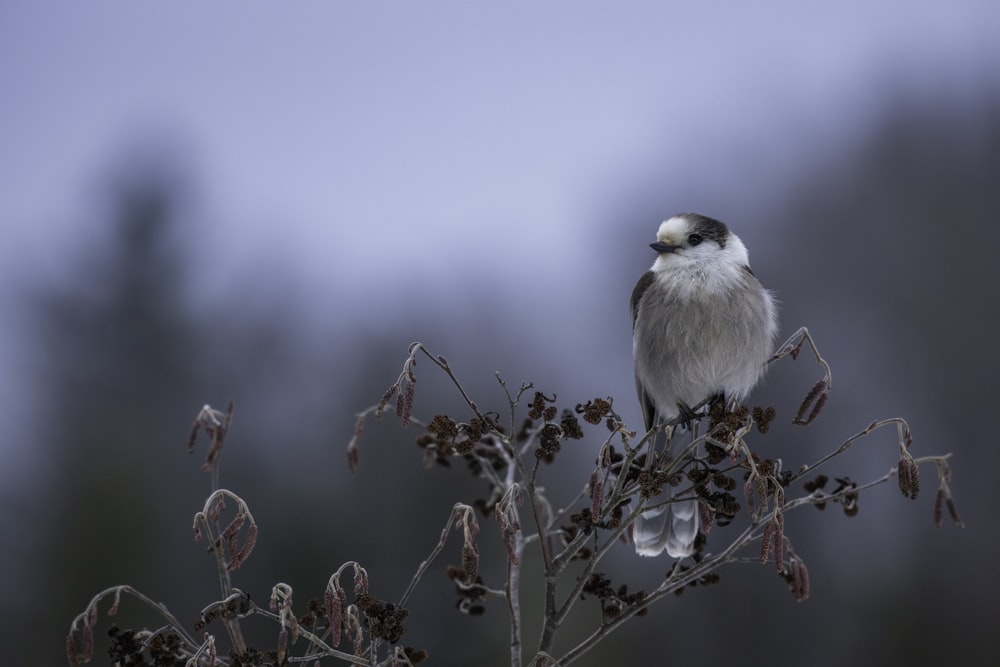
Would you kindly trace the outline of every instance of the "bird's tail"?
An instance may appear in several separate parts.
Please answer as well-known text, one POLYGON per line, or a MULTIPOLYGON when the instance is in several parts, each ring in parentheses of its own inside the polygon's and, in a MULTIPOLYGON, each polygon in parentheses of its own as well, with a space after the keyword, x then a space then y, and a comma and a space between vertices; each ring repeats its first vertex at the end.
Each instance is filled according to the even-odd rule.
POLYGON ((637 554, 644 556, 658 556, 664 551, 673 558, 682 558, 690 556, 694 551, 694 544, 700 529, 700 522, 697 501, 692 499, 670 503, 665 506, 642 512, 634 521, 632 527, 632 535, 637 554))

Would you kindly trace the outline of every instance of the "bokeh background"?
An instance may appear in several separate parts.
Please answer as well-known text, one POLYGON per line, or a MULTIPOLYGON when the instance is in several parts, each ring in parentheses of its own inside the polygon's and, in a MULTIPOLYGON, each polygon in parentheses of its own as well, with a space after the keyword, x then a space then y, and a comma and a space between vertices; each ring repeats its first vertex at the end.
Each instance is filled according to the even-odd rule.
MULTIPOLYGON (((301 609, 343 560, 367 565, 376 595, 396 599, 437 538, 450 507, 483 491, 457 470, 422 470, 415 432, 389 419, 368 426, 359 474, 348 474, 344 453, 357 411, 375 402, 399 372, 408 342, 419 340, 448 357, 481 406, 502 407, 495 370, 510 382, 531 381, 566 405, 609 394, 624 418, 636 424, 627 300, 633 282, 652 260, 648 244, 665 215, 692 209, 727 221, 749 246, 755 272, 781 299, 784 334, 808 325, 834 370, 834 392, 818 423, 805 431, 787 425, 818 371, 805 357, 775 367, 753 401, 775 405, 783 424, 760 447, 793 466, 813 459, 878 417, 905 416, 913 429, 915 455, 953 452, 954 490, 967 527, 932 526, 934 474, 926 467, 921 498, 907 501, 890 483, 863 497, 855 519, 833 509, 790 516, 787 533, 811 569, 812 598, 796 604, 770 565, 723 571, 723 583, 666 602, 608 639, 584 664, 742 661, 746 664, 963 664, 979 660, 992 644, 1000 594, 995 406, 1000 188, 1000 6, 993 2, 532 2, 66 3, 21 0, 0 6, 0 368, 0 665, 60 665, 69 622, 102 587, 130 582, 192 624, 216 593, 212 562, 190 532, 210 482, 183 446, 200 405, 236 400, 237 417, 223 463, 223 483, 247 499, 260 525, 260 541, 235 583, 262 601, 275 581, 292 583, 301 609)), ((413 599, 407 643, 429 649, 434 664, 506 664, 506 615, 497 602, 479 619, 459 614, 443 571, 447 558, 436 564, 413 599)), ((893 435, 876 434, 829 470, 861 480, 883 474, 897 461, 893 435)), ((551 493, 566 500, 585 482, 600 432, 548 470, 551 493)), ((464 416, 456 393, 425 364, 418 365, 417 414, 464 416)), ((624 546, 607 568, 631 588, 651 588, 669 565, 660 559, 639 562, 624 546)), ((157 622, 133 605, 123 608, 122 625, 157 622)), ((248 623, 258 644, 274 641, 271 625, 248 623)), ((502 563, 496 550, 484 556, 484 571, 497 574, 502 563)), ((593 600, 580 617, 597 620, 593 600)), ((529 615, 529 646, 539 625, 529 615)), ((528 579, 525 604, 539 589, 528 579)))

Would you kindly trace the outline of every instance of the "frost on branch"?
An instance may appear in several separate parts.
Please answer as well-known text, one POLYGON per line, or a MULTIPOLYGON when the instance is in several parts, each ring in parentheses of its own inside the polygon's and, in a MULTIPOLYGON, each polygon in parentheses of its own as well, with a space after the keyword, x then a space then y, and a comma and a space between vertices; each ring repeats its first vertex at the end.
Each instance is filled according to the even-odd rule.
MULTIPOLYGON (((349 559, 308 595, 298 595, 276 572, 270 591, 246 591, 233 585, 261 541, 306 540, 308 536, 282 534, 283 526, 260 527, 244 498, 219 484, 223 447, 233 436, 233 404, 224 413, 206 405, 195 418, 187 445, 192 451, 203 434, 209 442, 204 469, 211 477, 211 492, 193 520, 194 535, 219 580, 197 620, 175 618, 166 607, 125 584, 99 592, 72 622, 65 645, 70 665, 94 659, 100 606, 112 617, 128 599, 153 611, 159 618, 157 630, 110 627, 110 654, 115 663, 213 665, 286 664, 416 665, 430 656, 410 634, 425 598, 413 594, 453 596, 457 612, 478 616, 508 642, 511 667, 574 664, 623 624, 647 616, 652 606, 709 585, 724 585, 723 570, 733 563, 754 563, 779 576, 797 602, 813 596, 804 549, 799 549, 788 513, 839 506, 847 517, 858 516, 865 495, 894 478, 907 503, 920 500, 930 466, 939 480, 932 504, 933 522, 962 524, 952 493, 949 455, 920 454, 905 419, 877 420, 835 446, 804 439, 792 463, 764 455, 771 428, 779 419, 808 427, 831 398, 832 376, 808 332, 803 328, 778 349, 771 362, 810 349, 823 374, 811 387, 782 406, 729 406, 709 401, 699 408, 697 425, 687 431, 675 424, 638 434, 623 422, 611 397, 577 397, 569 403, 526 382, 515 388, 496 376, 505 400, 485 410, 468 393, 445 358, 431 354, 420 342, 410 346, 400 374, 376 404, 358 414, 346 457, 352 472, 361 477, 361 445, 368 419, 392 413, 403 427, 416 427, 412 469, 441 466, 476 479, 481 489, 476 498, 456 498, 449 514, 426 537, 429 550, 423 557, 393 543, 394 566, 413 566, 413 574, 401 596, 381 597, 374 592, 378 574, 349 559), (631 526, 639 514, 679 500, 695 502, 703 526, 691 558, 664 562, 663 578, 636 583, 632 568, 615 567, 607 557, 615 549, 631 554, 631 526), (452 382, 458 408, 422 418, 417 409, 417 359, 452 382), (862 444, 887 472, 868 479, 847 468, 842 454, 862 444), (267 645, 251 646, 242 628, 251 623, 269 628, 267 645), (542 619, 540 632, 522 633, 522 619, 530 608, 530 617, 542 619), (561 491, 555 480, 570 480, 571 492, 561 491), (895 434, 889 443, 876 432, 895 434), (668 438, 671 447, 654 446, 668 438), (524 570, 529 561, 541 567, 524 570)), ((662 627, 652 624, 647 632, 657 636, 662 627)))

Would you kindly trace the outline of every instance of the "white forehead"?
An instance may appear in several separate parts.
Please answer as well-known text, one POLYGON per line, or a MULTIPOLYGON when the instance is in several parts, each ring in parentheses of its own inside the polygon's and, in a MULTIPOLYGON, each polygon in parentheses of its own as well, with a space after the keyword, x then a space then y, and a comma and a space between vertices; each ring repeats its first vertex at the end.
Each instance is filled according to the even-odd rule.
POLYGON ((682 216, 674 216, 660 223, 656 238, 660 241, 672 240, 676 241, 691 232, 691 224, 689 220, 682 216))

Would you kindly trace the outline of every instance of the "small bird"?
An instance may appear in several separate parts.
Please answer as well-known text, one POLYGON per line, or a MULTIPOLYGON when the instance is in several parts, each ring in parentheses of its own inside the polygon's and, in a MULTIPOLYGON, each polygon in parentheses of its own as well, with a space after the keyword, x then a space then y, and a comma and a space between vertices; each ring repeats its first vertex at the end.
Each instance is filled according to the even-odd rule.
MULTIPOLYGON (((649 244, 658 254, 651 268, 638 280, 631 297, 635 375, 637 390, 647 431, 657 424, 681 421, 691 422, 698 408, 710 399, 721 398, 730 406, 744 399, 761 378, 778 329, 774 299, 751 272, 746 246, 723 222, 698 214, 686 213, 670 217, 659 226, 656 242, 649 244)), ((655 557, 665 550, 672 558, 690 557, 701 526, 696 499, 673 502, 641 513, 632 524, 632 537, 638 554, 655 557)))

